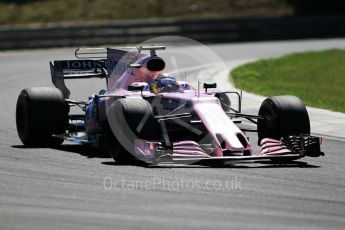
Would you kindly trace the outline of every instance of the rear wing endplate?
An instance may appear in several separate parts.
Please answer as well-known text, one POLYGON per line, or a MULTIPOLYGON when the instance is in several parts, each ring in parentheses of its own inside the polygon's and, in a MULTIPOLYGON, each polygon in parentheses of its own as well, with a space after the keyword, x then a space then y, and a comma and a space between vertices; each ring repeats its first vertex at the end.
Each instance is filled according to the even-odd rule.
POLYGON ((76 79, 99 78, 107 78, 106 64, 106 60, 90 60, 84 59, 82 60, 65 60, 50 62, 50 68, 52 81, 55 87, 61 90, 65 98, 69 98, 70 94, 69 90, 65 84, 65 79, 76 79))

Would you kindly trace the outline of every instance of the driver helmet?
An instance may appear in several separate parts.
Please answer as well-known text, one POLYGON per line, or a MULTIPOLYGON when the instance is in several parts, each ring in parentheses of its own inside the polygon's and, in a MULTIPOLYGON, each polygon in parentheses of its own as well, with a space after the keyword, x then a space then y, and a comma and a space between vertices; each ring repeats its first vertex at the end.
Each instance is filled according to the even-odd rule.
POLYGON ((167 91, 171 91, 175 89, 178 89, 178 84, 176 80, 176 77, 168 73, 163 73, 159 74, 151 85, 151 91, 155 93, 157 93, 167 91))

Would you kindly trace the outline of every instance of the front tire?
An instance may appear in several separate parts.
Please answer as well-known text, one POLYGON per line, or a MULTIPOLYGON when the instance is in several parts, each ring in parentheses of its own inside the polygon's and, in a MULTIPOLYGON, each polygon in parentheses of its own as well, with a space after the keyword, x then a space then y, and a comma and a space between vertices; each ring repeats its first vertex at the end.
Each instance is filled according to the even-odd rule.
POLYGON ((25 146, 36 147, 52 147, 60 145, 63 141, 63 139, 52 136, 54 134, 60 134, 66 131, 68 123, 68 106, 64 99, 62 92, 56 88, 44 87, 36 87, 32 88, 29 88, 22 90, 17 100, 16 113, 16 118, 17 132, 20 139, 25 146))
POLYGON ((264 119, 259 119, 257 124, 258 134, 258 140, 259 146, 262 139, 267 138, 277 139, 278 140, 282 137, 287 137, 293 135, 310 134, 310 123, 308 113, 304 104, 298 97, 292 96, 274 96, 264 100, 259 110, 259 115, 264 119))
POLYGON ((160 140, 160 133, 159 128, 153 113, 152 108, 149 102, 141 98, 133 97, 134 98, 127 97, 129 98, 123 98, 117 99, 113 102, 109 102, 110 104, 107 111, 108 125, 106 129, 106 133, 107 147, 110 154, 116 162, 128 163, 134 159, 133 154, 134 152, 135 140, 139 139, 150 140, 160 140))
POLYGON ((219 100, 221 104, 222 109, 226 112, 230 112, 231 105, 231 101, 229 96, 225 93, 220 92, 219 94, 218 91, 215 95, 219 100))
POLYGON ((124 164, 132 162, 134 159, 133 155, 130 154, 119 142, 115 136, 111 128, 108 123, 107 121, 104 128, 105 146, 106 150, 111 157, 118 163, 124 164))

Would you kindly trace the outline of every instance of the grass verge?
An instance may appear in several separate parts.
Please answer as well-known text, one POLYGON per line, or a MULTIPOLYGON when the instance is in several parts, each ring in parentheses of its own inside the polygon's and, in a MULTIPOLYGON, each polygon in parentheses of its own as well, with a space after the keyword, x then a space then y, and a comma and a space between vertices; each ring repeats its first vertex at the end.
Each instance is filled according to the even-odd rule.
POLYGON ((230 74, 234 81, 236 87, 249 92, 266 96, 283 95, 294 95, 299 97, 304 101, 306 105, 327 109, 335 111, 345 112, 345 50, 326 50, 328 51, 297 53, 277 58, 261 60, 243 65, 236 68, 230 74))

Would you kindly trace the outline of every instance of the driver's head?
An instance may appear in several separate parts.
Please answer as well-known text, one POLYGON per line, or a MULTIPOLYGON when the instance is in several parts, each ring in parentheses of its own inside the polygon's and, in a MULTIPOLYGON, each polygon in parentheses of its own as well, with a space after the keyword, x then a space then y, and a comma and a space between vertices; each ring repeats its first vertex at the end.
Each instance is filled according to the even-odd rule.
POLYGON ((178 89, 178 85, 175 76, 172 75, 168 73, 160 73, 151 85, 151 91, 155 93, 165 92, 170 91, 174 91, 178 89))

